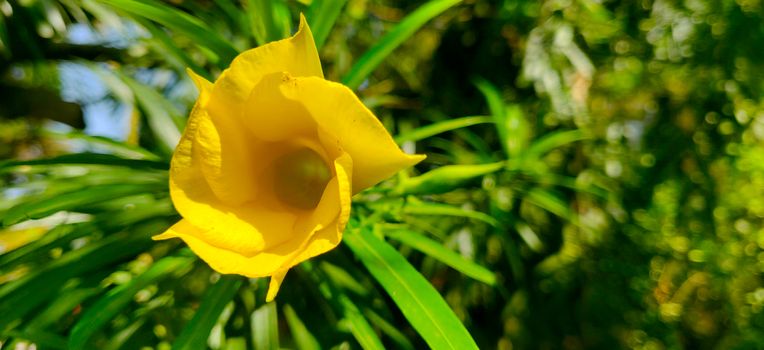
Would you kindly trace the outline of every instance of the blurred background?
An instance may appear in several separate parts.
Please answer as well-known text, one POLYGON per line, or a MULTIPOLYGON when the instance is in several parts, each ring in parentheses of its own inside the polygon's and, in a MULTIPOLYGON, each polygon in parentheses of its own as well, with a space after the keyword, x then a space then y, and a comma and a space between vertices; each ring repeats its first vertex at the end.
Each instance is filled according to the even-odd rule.
MULTIPOLYGON (((396 211, 379 229, 395 226, 391 242, 436 287, 482 348, 514 349, 699 349, 762 348, 764 339, 764 2, 758 0, 545 0, 465 0, 447 9, 414 32, 366 78, 356 82, 346 77, 365 52, 424 2, 400 0, 338 0, 334 27, 316 34, 326 78, 350 84, 406 150, 429 154, 427 160, 399 179, 412 202, 447 204, 473 214, 440 217, 422 208, 396 211), (423 252, 405 238, 405 231, 419 232, 495 274, 480 282, 423 252), (432 189, 408 178, 448 165, 486 165, 503 161, 507 164, 444 189, 432 189)), ((258 29, 258 1, 194 1, 0 0, 0 159, 12 162, 0 170, 0 211, 5 217, 0 233, 0 311, 1 348, 63 348, 82 316, 79 310, 116 285, 136 287, 115 314, 85 338, 100 348, 167 348, 195 312, 210 280, 218 278, 203 263, 181 254, 173 271, 135 286, 126 283, 179 246, 176 242, 152 243, 147 238, 178 219, 166 195, 166 164, 197 93, 184 71, 186 66, 213 80, 234 56, 226 48, 240 51, 290 34, 258 29), (47 199, 95 186, 107 186, 101 199, 66 196, 80 206, 62 213, 47 199), (92 166, 56 166, 33 160, 79 154, 95 159, 92 166), (98 155, 116 155, 142 163, 104 172, 98 155), (179 23, 133 4, 169 7, 194 20, 179 23), (230 47, 193 37, 187 23, 205 26, 230 47), (36 199, 35 215, 15 220, 13 208, 36 199), (25 294, 9 286, 26 279, 25 294)), ((321 324, 319 315, 308 315, 317 303, 286 283, 275 328, 282 347, 295 347, 295 314, 324 348, 360 346, 336 323, 321 324)), ((351 299, 373 311, 364 312, 389 348, 422 348, 424 344, 386 297, 353 292, 351 299)), ((255 309, 244 295, 261 297, 263 287, 254 282, 238 291, 242 296, 227 315, 206 345, 215 349, 258 345, 245 334, 255 309)), ((310 273, 345 274, 373 287, 373 282, 353 268, 345 247, 286 279, 294 286, 317 277, 310 273)), ((299 13, 305 12, 312 26, 317 15, 310 1, 273 1, 271 23, 280 21, 295 30, 299 13)), ((395 205, 361 196, 359 214, 371 217, 395 205)), ((348 281, 337 288, 354 290, 348 281)))

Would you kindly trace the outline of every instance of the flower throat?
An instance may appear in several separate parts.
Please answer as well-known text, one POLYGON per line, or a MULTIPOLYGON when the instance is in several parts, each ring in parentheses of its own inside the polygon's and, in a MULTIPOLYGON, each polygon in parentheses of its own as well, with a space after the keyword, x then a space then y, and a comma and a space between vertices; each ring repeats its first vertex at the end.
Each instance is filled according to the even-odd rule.
POLYGON ((302 148, 282 155, 274 161, 274 184, 276 197, 284 203, 296 208, 308 210, 316 208, 321 199, 325 188, 332 176, 330 169, 319 154, 310 148, 302 148))

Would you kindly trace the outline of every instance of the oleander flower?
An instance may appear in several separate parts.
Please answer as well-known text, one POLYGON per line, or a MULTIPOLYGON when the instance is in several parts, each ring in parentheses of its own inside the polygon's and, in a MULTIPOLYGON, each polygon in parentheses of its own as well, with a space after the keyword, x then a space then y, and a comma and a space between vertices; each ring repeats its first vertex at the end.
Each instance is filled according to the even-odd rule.
POLYGON ((287 271, 300 262, 333 249, 339 244, 350 213, 351 196, 422 160, 424 156, 403 154, 379 121, 346 86, 324 79, 318 55, 310 29, 302 16, 299 30, 293 37, 264 45, 240 54, 214 83, 188 71, 200 93, 182 137, 172 157, 170 173, 170 192, 172 200, 182 219, 155 239, 180 238, 202 259, 220 273, 257 277, 272 276, 266 300, 274 298, 287 271))

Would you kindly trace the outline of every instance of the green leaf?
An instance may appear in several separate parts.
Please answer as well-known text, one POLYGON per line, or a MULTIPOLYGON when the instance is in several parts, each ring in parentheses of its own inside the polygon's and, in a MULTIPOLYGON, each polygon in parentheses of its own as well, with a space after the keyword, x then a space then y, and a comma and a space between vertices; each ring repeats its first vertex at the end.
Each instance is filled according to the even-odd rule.
POLYGON ((449 8, 461 2, 461 0, 431 0, 426 3, 407 16, 390 31, 386 34, 372 47, 361 56, 342 79, 342 83, 353 89, 357 88, 368 76, 388 55, 409 38, 428 21, 437 16, 449 8))
POLYGON ((94 219, 101 228, 117 231, 132 224, 155 218, 170 218, 175 220, 178 214, 169 198, 165 197, 158 200, 153 200, 153 194, 140 194, 142 195, 133 196, 102 203, 102 206, 107 207, 117 205, 117 207, 106 212, 98 212, 94 219), (151 199, 147 202, 141 201, 141 199, 151 199))
POLYGON ((139 159, 127 159, 108 154, 90 153, 77 153, 73 154, 67 154, 51 158, 26 160, 12 160, 0 162, 0 171, 10 167, 36 165, 70 165, 74 164, 87 165, 109 165, 127 167, 133 169, 145 169, 143 168, 169 170, 169 164, 165 162, 139 159))
POLYGON ((320 292, 326 300, 330 301, 332 307, 338 311, 342 316, 339 326, 347 328, 363 349, 385 349, 377 334, 352 300, 332 282, 334 282, 329 276, 314 268, 310 261, 306 261, 300 265, 304 270, 308 271, 309 275, 318 286, 320 292))
POLYGON ((258 44, 261 45, 288 37, 291 33, 291 17, 288 6, 283 0, 247 0, 247 11, 253 36, 258 44))
POLYGON ((371 233, 368 229, 355 229, 345 235, 343 241, 353 252, 386 291, 407 319, 432 349, 478 349, 471 336, 445 301, 433 286, 391 246, 371 233))
POLYGON ((313 0, 307 10, 306 16, 315 40, 316 47, 320 50, 328 37, 342 9, 348 1, 346 0, 313 0))
POLYGON ((101 288, 79 288, 62 293, 58 298, 49 303, 49 306, 31 320, 26 326, 25 330, 30 330, 37 329, 42 330, 56 322, 67 314, 72 312, 76 307, 89 298, 99 293, 101 288))
POLYGON ((70 278, 101 269, 106 265, 122 260, 143 250, 151 243, 149 236, 159 231, 168 224, 164 222, 147 222, 139 228, 135 228, 127 232, 112 235, 98 242, 68 253, 42 268, 37 269, 17 280, 0 287, 0 330, 20 318, 26 315, 35 308, 51 299, 70 278))
POLYGON ((486 80, 482 79, 476 79, 475 84, 484 96, 487 102, 495 123, 502 147, 507 155, 511 158, 521 155, 527 144, 530 137, 530 128, 522 110, 519 105, 513 104, 509 105, 505 105, 500 92, 496 87, 486 80))
POLYGON ((449 192, 457 189, 466 187, 469 183, 477 178, 496 172, 504 168, 505 162, 498 162, 497 163, 470 165, 448 165, 437 168, 419 176, 405 179, 401 181, 399 187, 394 191, 398 194, 439 194, 449 192))
POLYGON ((36 329, 34 330, 27 330, 19 331, 13 330, 4 332, 4 335, 20 339, 27 340, 37 345, 52 349, 59 349, 63 350, 67 349, 66 344, 66 339, 57 334, 50 332, 36 329))
POLYGON ((543 242, 539 239, 538 235, 534 232, 530 226, 521 221, 520 221, 515 224, 515 228, 518 234, 523 241, 527 244, 529 248, 535 252, 539 253, 543 252, 545 248, 543 242))
POLYGON ((234 337, 226 339, 225 346, 221 349, 226 350, 247 350, 247 342, 246 338, 242 337, 234 337))
POLYGON ((239 52, 228 42, 217 34, 218 32, 210 28, 202 21, 186 13, 155 0, 98 0, 98 1, 136 17, 148 19, 163 25, 176 32, 187 36, 194 42, 205 48, 204 52, 211 53, 209 58, 221 68, 226 68, 239 52))
POLYGON ((566 130, 564 131, 557 131, 544 136, 531 144, 526 151, 523 156, 530 159, 538 158, 539 157, 554 149, 576 141, 587 139, 581 130, 566 130))
POLYGON ((439 203, 417 202, 410 201, 403 208, 403 213, 417 215, 437 215, 463 217, 469 218, 481 221, 495 227, 499 226, 498 220, 484 213, 476 211, 464 209, 446 204, 439 203))
POLYGON ((570 210, 567 203, 549 191, 539 188, 534 188, 527 192, 523 199, 533 204, 575 224, 579 223, 578 222, 577 218, 570 210))
POLYGON ((223 310, 232 299, 242 283, 242 279, 238 276, 232 275, 223 275, 217 283, 209 288, 202 299, 201 303, 194 316, 184 328, 182 332, 174 342, 172 348, 174 350, 190 350, 197 349, 207 343, 207 339, 211 330, 216 323, 223 310))
POLYGON ((171 154, 180 140, 182 127, 175 122, 182 120, 180 111, 161 94, 154 89, 141 83, 126 75, 116 71, 114 73, 132 90, 134 98, 138 105, 144 113, 151 131, 160 143, 163 149, 167 154, 171 154))
POLYGON ((94 151, 99 153, 106 152, 124 158, 135 159, 154 160, 156 161, 162 159, 158 155, 154 154, 149 151, 139 147, 126 144, 122 142, 116 141, 106 137, 89 135, 79 132, 60 133, 47 130, 40 130, 44 136, 56 139, 72 140, 85 143, 89 146, 89 151, 94 151))
POLYGON ((343 318, 344 325, 348 327, 355 338, 358 341, 362 348, 367 350, 374 349, 385 350, 384 346, 376 333, 364 316, 355 304, 345 293, 337 292, 335 296, 340 306, 342 307, 344 319, 343 318))
POLYGON ((230 22, 234 25, 233 29, 239 32, 249 32, 249 25, 247 22, 247 18, 246 14, 243 14, 241 8, 238 7, 239 2, 235 2, 228 0, 214 0, 215 3, 222 11, 228 18, 229 22, 230 22))
POLYGON ((41 237, 25 245, 8 252, 0 254, 0 274, 7 273, 13 268, 22 263, 43 260, 49 253, 50 249, 60 245, 64 245, 71 240, 91 233, 97 229, 92 223, 78 223, 69 225, 58 225, 47 232, 41 237))
POLYGON ((132 301, 135 294, 142 289, 188 266, 194 259, 190 257, 165 257, 156 262, 146 271, 129 282, 114 288, 92 305, 87 308, 82 316, 72 330, 69 336, 68 345, 69 349, 85 349, 91 336, 96 333, 111 320, 125 307, 132 301))
POLYGON ((493 272, 482 266, 472 261, 466 259, 457 253, 443 246, 441 243, 428 238, 416 232, 408 230, 397 229, 395 230, 384 230, 385 235, 392 238, 425 254, 451 267, 469 277, 492 286, 496 284, 496 276, 493 272))
POLYGON ((143 193, 152 193, 156 191, 166 190, 166 184, 162 183, 155 183, 151 184, 117 184, 97 185, 74 191, 56 195, 52 197, 46 197, 39 200, 24 202, 8 210, 2 218, 2 222, 3 226, 9 226, 30 219, 39 219, 60 211, 69 210, 75 210, 79 207, 106 201, 125 196, 143 193))
POLYGON ((163 56, 166 57, 168 62, 173 65, 176 71, 181 75, 185 76, 185 72, 187 68, 192 70, 196 73, 208 80, 212 78, 211 74, 205 69, 198 65, 190 56, 187 52, 178 47, 170 36, 163 30, 150 21, 141 18, 137 18, 137 22, 151 34, 151 38, 148 42, 163 56))
POLYGON ((599 187, 594 183, 580 181, 576 178, 550 173, 545 173, 547 174, 539 175, 532 180, 542 185, 550 185, 566 187, 581 193, 587 193, 604 199, 608 199, 609 192, 606 190, 599 187))
POLYGON ((468 116, 465 117, 450 119, 434 123, 414 129, 405 133, 400 134, 394 138, 397 144, 401 144, 405 142, 422 140, 435 135, 449 131, 455 130, 474 125, 492 123, 493 121, 491 117, 483 116, 468 116))
POLYGON ((270 302, 262 305, 253 312, 251 316, 252 334, 254 347, 258 349, 271 350, 279 350, 279 344, 278 313, 277 311, 276 302, 270 302))
POLYGON ((9 38, 4 16, 0 16, 0 56, 5 58, 9 58, 10 54, 9 47, 8 49, 9 42, 8 38, 9 38))
POLYGON ((292 335, 298 349, 305 350, 320 350, 321 348, 320 344, 314 336, 310 332, 294 310, 289 304, 285 304, 283 308, 283 312, 292 335))
POLYGON ((368 308, 364 308, 364 314, 370 322, 390 338, 396 344, 396 348, 406 350, 414 350, 415 348, 411 342, 396 326, 392 324, 372 310, 368 308))
POLYGON ((128 343, 130 341, 131 337, 135 335, 138 330, 145 324, 147 318, 141 318, 127 326, 121 328, 116 334, 112 335, 109 341, 101 350, 118 350, 122 348, 124 344, 128 343))
POLYGON ((333 283, 335 285, 346 290, 348 290, 358 295, 368 295, 368 290, 354 277, 344 268, 331 264, 323 260, 319 265, 320 268, 333 283))

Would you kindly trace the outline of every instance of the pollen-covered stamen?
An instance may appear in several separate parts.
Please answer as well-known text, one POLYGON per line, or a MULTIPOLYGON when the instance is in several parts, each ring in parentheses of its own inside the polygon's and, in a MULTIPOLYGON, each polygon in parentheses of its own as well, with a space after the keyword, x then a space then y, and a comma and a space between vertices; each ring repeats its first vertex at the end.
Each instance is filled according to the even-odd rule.
POLYGON ((325 188, 331 178, 331 172, 324 160, 317 152, 309 148, 300 148, 300 149, 287 153, 275 160, 274 165, 274 181, 275 193, 278 199, 287 204, 300 209, 311 209, 316 208, 320 201, 325 188))

